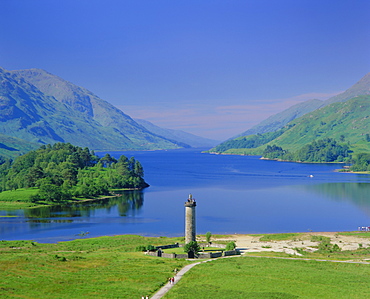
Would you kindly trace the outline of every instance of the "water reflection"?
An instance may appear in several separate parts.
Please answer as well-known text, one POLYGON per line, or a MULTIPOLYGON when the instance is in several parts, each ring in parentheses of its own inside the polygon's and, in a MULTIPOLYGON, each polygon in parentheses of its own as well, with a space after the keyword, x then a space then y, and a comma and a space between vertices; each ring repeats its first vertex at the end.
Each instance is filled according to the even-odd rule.
POLYGON ((33 220, 28 220, 25 222, 36 223, 49 223, 47 224, 52 223, 72 223, 73 221, 74 220, 64 219, 31 219, 33 220))
POLYGON ((24 216, 29 219, 28 222, 35 223, 57 222, 61 223, 74 221, 70 219, 61 220, 63 219, 55 220, 46 220, 44 219, 53 218, 90 217, 93 216, 97 210, 105 210, 109 213, 113 207, 117 206, 119 216, 123 217, 133 213, 133 214, 143 206, 144 199, 143 192, 139 191, 123 191, 120 196, 96 200, 86 203, 71 203, 73 204, 44 207, 28 209, 24 210, 24 216))
POLYGON ((370 192, 370 183, 324 183, 326 184, 321 184, 309 186, 303 186, 306 188, 334 201, 341 202, 349 202, 356 205, 363 211, 370 216, 370 200, 369 196, 370 192))

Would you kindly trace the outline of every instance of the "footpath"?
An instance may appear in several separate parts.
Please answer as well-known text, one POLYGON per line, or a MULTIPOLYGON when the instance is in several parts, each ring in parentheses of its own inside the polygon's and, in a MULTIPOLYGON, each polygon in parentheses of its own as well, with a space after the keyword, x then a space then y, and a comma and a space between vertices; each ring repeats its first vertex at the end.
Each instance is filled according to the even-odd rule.
POLYGON ((169 282, 164 286, 156 293, 150 298, 152 299, 159 299, 163 297, 182 277, 185 273, 195 266, 199 264, 207 262, 212 261, 211 259, 203 261, 187 265, 178 272, 174 277, 174 282, 172 283, 169 282))
POLYGON ((190 269, 199 264, 217 260, 221 258, 227 258, 240 257, 240 255, 236 255, 232 256, 229 256, 217 258, 210 259, 202 261, 187 265, 178 272, 174 277, 174 282, 172 283, 169 282, 164 286, 156 293, 151 297, 149 298, 154 299, 159 299, 163 297, 182 277, 185 273, 189 271, 190 269))

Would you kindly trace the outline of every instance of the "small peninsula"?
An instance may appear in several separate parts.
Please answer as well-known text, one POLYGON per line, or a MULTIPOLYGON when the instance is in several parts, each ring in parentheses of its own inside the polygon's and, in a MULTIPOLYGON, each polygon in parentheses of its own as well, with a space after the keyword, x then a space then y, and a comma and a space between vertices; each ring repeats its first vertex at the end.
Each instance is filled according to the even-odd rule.
POLYGON ((56 143, 52 145, 43 145, 38 149, 18 157, 14 161, 6 159, 0 167, 0 205, 10 208, 14 205, 21 207, 40 205, 61 204, 73 201, 78 201, 105 196, 112 196, 112 191, 116 189, 132 189, 139 190, 149 186, 143 178, 144 172, 142 164, 133 157, 129 159, 122 154, 118 160, 108 154, 100 158, 87 148, 83 148, 67 143, 56 143))

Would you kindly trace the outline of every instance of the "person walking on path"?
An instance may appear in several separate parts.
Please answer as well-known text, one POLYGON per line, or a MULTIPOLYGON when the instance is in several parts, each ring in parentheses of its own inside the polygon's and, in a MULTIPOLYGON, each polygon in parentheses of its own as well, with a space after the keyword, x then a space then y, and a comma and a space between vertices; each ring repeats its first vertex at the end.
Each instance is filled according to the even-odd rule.
POLYGON ((207 260, 205 261, 198 262, 191 264, 187 265, 178 272, 175 276, 175 277, 169 279, 169 282, 164 286, 156 293, 150 298, 154 299, 159 299, 167 293, 176 283, 177 282, 181 279, 183 275, 193 267, 198 264, 210 261, 212 260, 207 260))

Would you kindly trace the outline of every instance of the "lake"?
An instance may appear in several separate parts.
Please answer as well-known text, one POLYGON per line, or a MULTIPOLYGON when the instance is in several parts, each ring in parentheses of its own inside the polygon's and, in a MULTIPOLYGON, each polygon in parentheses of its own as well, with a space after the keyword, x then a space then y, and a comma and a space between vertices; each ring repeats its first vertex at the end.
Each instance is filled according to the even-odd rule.
MULTIPOLYGON (((312 231, 346 231, 357 230, 358 226, 370 226, 370 176, 335 172, 336 169, 342 168, 343 164, 308 164, 260 160, 257 156, 241 156, 202 154, 199 149, 182 149, 178 150, 138 152, 109 152, 117 158, 122 154, 128 157, 134 156, 144 167, 145 179, 151 186, 143 191, 124 191, 121 197, 82 204, 11 211, 0 211, 0 216, 14 216, 12 217, 0 217, 0 240, 34 240, 40 242, 54 242, 86 237, 123 234, 136 234, 148 236, 184 236, 184 204, 190 192, 197 201, 196 214, 197 233, 204 234, 209 231, 213 234, 302 232, 312 231)), ((98 154, 103 156, 105 152, 98 154)))

